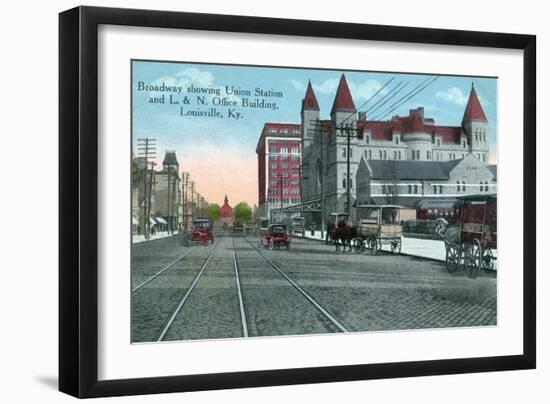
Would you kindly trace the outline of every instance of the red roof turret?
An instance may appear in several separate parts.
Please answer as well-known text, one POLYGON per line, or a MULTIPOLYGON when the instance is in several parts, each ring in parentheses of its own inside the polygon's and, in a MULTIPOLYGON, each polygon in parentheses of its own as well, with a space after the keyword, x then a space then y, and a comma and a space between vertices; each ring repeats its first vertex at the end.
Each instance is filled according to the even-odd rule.
POLYGON ((232 218, 233 214, 233 210, 231 206, 228 204, 228 200, 227 195, 225 195, 224 202, 224 203, 220 209, 220 217, 223 218, 232 218))
POLYGON ((335 111, 341 110, 350 111, 356 111, 355 107, 348 85, 344 74, 342 74, 331 111, 331 115, 335 111))
POLYGON ((420 116, 416 110, 415 109, 410 116, 409 121, 407 128, 407 132, 409 133, 413 133, 424 132, 425 130, 424 126, 420 117, 420 116))
POLYGON ((463 118, 463 122, 475 120, 480 121, 487 121, 487 119, 479 100, 476 92, 472 82, 472 86, 463 118))
POLYGON ((302 110, 314 110, 319 111, 319 106, 311 84, 311 81, 308 81, 308 85, 305 96, 302 102, 302 110))

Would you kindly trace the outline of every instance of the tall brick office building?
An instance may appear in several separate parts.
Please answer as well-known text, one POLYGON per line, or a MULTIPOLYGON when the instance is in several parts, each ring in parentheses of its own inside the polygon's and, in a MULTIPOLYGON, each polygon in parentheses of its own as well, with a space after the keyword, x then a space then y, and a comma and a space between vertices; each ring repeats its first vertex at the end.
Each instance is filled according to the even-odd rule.
POLYGON ((301 167, 301 125, 297 124, 275 123, 265 123, 256 150, 258 157, 259 215, 269 217, 272 209, 301 203, 300 171, 301 167))

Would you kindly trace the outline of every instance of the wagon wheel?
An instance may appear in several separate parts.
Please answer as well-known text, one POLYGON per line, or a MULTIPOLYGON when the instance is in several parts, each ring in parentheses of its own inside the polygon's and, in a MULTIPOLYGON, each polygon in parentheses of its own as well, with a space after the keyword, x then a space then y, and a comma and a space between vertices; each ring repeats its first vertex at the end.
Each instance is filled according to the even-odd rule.
POLYGON ((394 254, 400 254, 401 252, 401 241, 400 239, 398 240, 392 240, 391 243, 391 252, 394 254))
POLYGON ((489 273, 494 270, 494 256, 491 248, 485 248, 482 253, 482 261, 481 263, 482 267, 485 272, 489 273))
POLYGON ((472 278, 476 278, 478 272, 481 268, 481 255, 482 251, 480 242, 476 238, 471 242, 466 244, 464 254, 464 269, 468 277, 472 278))
POLYGON ((355 252, 358 253, 362 253, 365 249, 365 245, 362 238, 358 237, 353 240, 355 252))
POLYGON ((449 273, 453 273, 457 270, 460 264, 461 258, 460 248, 457 244, 451 243, 447 245, 446 252, 446 267, 449 273))

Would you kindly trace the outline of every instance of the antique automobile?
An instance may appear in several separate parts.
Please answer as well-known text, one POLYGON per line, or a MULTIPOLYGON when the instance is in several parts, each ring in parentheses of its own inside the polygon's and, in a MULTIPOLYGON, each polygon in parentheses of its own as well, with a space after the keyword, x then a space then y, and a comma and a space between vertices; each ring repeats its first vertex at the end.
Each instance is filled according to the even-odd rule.
POLYGON ((209 242, 214 243, 214 238, 211 227, 210 221, 207 219, 196 219, 193 221, 193 225, 191 233, 189 235, 189 240, 193 243, 199 243, 205 245, 209 242))
POLYGON ((262 232, 259 243, 261 247, 271 249, 284 247, 288 250, 290 249, 291 237, 287 234, 286 230, 286 226, 283 224, 270 224, 265 231, 262 232))
POLYGON ((475 278, 481 269, 488 272, 495 270, 495 253, 497 242, 497 201, 496 194, 481 194, 479 195, 470 195, 457 198, 456 207, 458 218, 454 224, 449 224, 446 220, 440 219, 436 231, 441 237, 445 243, 446 251, 446 265, 449 272, 454 272, 461 267, 469 278, 475 278))
POLYGON ((382 250, 384 245, 389 246, 391 252, 398 255, 401 251, 402 238, 403 230, 400 217, 402 207, 397 205, 358 205, 358 215, 357 236, 353 242, 355 249, 358 253, 368 250, 372 253, 375 254, 382 250))

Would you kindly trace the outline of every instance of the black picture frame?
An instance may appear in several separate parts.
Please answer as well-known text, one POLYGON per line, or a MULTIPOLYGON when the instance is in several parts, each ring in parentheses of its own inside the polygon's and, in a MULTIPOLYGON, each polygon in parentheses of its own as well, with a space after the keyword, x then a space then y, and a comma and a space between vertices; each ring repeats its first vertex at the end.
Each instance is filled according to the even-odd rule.
POLYGON ((373 25, 175 12, 87 7, 78 7, 59 14, 59 282, 59 390, 80 398, 299 384, 510 370, 536 368, 536 107, 536 36, 527 35, 373 25), (524 68, 523 87, 524 205, 523 262, 523 353, 519 355, 490 357, 289 369, 213 374, 204 374, 98 381, 98 135, 98 27, 102 24, 149 27, 350 39, 377 41, 518 49, 523 51, 524 68))

